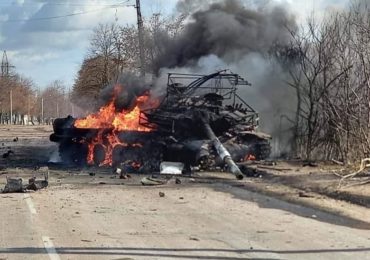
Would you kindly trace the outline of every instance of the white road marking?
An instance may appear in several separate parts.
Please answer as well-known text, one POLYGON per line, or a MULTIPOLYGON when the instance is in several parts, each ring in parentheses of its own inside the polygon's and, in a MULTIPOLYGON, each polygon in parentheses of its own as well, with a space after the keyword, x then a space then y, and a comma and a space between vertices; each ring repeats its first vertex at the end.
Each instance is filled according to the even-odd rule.
POLYGON ((50 259, 53 260, 60 260, 60 258, 56 251, 56 250, 53 243, 50 239, 50 238, 46 236, 42 236, 43 243, 46 250, 50 259))
POLYGON ((24 197, 28 207, 31 214, 37 214, 37 212, 35 208, 32 200, 30 196, 28 195, 30 194, 24 194, 24 197))

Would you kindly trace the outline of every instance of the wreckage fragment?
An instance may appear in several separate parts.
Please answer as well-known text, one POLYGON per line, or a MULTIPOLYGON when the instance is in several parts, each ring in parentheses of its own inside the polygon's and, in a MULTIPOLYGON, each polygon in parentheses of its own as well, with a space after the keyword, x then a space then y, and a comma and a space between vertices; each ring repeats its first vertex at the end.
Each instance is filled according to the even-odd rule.
POLYGON ((230 172, 236 176, 236 178, 240 180, 243 179, 243 175, 239 168, 235 163, 232 158, 230 154, 222 144, 215 134, 214 133, 212 129, 208 123, 203 122, 203 126, 208 138, 212 141, 214 147, 220 157, 227 165, 230 172))
POLYGON ((29 179, 28 184, 23 184, 23 179, 21 178, 15 177, 17 178, 11 177, 7 177, 7 182, 4 188, 1 192, 4 193, 17 193, 26 192, 31 190, 36 191, 47 187, 48 185, 48 180, 46 176, 45 175, 45 179, 41 180, 36 179, 36 177, 33 177, 29 179))

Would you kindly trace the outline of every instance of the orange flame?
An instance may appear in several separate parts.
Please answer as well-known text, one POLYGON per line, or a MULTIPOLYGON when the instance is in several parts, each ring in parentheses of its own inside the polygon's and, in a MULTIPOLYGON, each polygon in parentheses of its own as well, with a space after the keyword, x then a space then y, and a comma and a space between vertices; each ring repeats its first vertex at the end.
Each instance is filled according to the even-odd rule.
POLYGON ((141 110, 144 108, 152 107, 159 102, 149 100, 149 94, 147 93, 136 98, 135 105, 131 110, 116 111, 115 103, 117 96, 122 90, 121 85, 116 85, 114 88, 114 95, 111 101, 106 105, 100 108, 98 112, 87 116, 86 118, 76 120, 74 124, 75 128, 94 129, 99 129, 98 134, 93 139, 88 142, 87 164, 94 164, 94 149, 98 144, 103 147, 105 154, 105 159, 100 164, 100 166, 105 165, 112 165, 113 161, 113 150, 118 145, 125 147, 131 146, 132 147, 142 147, 142 144, 127 144, 121 141, 117 135, 119 131, 131 131, 148 132, 153 130, 140 124, 140 120, 147 121, 145 115, 141 114, 141 110), (111 129, 112 132, 106 133, 106 129, 111 129))
POLYGON ((245 157, 245 161, 252 161, 256 160, 256 157, 252 154, 247 154, 245 157))

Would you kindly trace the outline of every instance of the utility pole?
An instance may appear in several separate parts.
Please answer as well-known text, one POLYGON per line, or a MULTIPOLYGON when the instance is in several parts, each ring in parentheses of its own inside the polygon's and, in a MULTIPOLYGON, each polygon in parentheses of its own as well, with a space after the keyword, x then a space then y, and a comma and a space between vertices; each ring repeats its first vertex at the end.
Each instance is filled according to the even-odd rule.
POLYGON ((12 90, 10 90, 10 123, 12 126, 13 122, 13 101, 12 94, 12 90))
POLYGON ((1 76, 4 77, 9 77, 10 71, 9 73, 10 69, 10 68, 14 68, 14 66, 11 66, 9 63, 7 55, 5 50, 4 50, 2 58, 1 67, 1 76))
MULTIPOLYGON (((5 50, 4 50, 1 63, 1 77, 4 78, 9 78, 10 76, 10 68, 14 68, 14 66, 11 66, 9 63, 7 55, 5 50)), ((10 124, 13 124, 13 104, 12 93, 12 89, 10 89, 9 97, 10 99, 10 124)))
POLYGON ((42 96, 41 101, 41 117, 40 121, 42 121, 39 123, 43 124, 44 120, 44 99, 42 96))
POLYGON ((140 0, 136 0, 136 4, 135 8, 137 9, 137 15, 138 33, 139 46, 140 62, 140 72, 141 76, 145 76, 145 65, 144 46, 144 40, 143 35, 144 31, 143 26, 143 22, 141 13, 140 0))
POLYGON ((6 77, 9 76, 9 64, 7 56, 6 51, 4 50, 2 58, 1 69, 1 75, 2 77, 6 77))

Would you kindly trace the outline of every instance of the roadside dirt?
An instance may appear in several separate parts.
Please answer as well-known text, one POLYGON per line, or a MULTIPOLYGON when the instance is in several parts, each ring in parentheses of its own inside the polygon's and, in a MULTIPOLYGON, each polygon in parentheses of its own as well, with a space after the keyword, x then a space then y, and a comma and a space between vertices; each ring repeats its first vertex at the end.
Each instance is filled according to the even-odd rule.
MULTIPOLYGON (((339 179, 338 174, 343 174, 350 171, 336 165, 320 164, 316 167, 303 167, 302 162, 292 162, 278 161, 275 166, 263 165, 252 165, 256 170, 256 177, 246 179, 237 182, 229 173, 214 173, 204 172, 196 173, 189 178, 182 178, 182 186, 190 186, 203 184, 218 185, 227 185, 231 187, 253 191, 282 199, 286 201, 307 206, 343 216, 364 223, 370 220, 370 185, 353 186, 338 188, 339 179)), ((49 140, 49 136, 52 131, 52 126, 0 126, 0 186, 6 182, 5 176, 18 176, 26 178, 43 175, 37 171, 38 167, 48 165, 48 160, 56 154, 57 146, 49 140), (8 151, 13 151, 9 155, 3 158, 8 151)), ((50 183, 52 187, 60 187, 78 189, 91 186, 114 185, 140 185, 140 180, 143 176, 139 175, 127 180, 121 180, 108 168, 96 168, 92 167, 82 168, 71 168, 58 165, 50 165, 50 183)), ((168 185, 177 185, 170 181, 168 185)), ((359 182, 358 178, 352 182, 359 182)))

